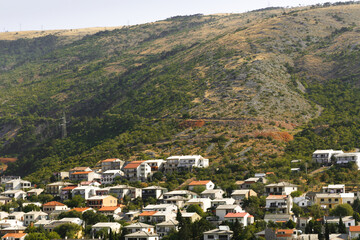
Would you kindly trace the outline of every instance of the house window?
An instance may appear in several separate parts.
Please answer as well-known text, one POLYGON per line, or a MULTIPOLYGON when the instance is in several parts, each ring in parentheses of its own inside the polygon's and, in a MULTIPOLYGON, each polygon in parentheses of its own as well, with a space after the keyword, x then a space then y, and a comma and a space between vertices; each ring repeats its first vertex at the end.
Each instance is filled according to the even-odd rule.
POLYGON ((208 235, 208 239, 214 239, 214 235, 208 235))
MULTIPOLYGON (((335 202, 338 202, 338 199, 335 199, 335 202)), ((331 201, 330 200, 330 202, 331 202, 331 201)))
POLYGON ((324 199, 321 199, 321 202, 324 202, 324 199))

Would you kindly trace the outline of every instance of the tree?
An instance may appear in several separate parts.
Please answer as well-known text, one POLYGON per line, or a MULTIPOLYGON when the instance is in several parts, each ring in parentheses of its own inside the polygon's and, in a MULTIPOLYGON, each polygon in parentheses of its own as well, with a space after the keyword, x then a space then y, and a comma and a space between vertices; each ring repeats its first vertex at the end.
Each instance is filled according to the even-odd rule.
POLYGON ((42 233, 35 232, 31 233, 27 233, 29 234, 25 237, 25 240, 48 240, 47 236, 45 235, 47 234, 42 233))
POLYGON ((51 240, 54 239, 60 239, 61 237, 57 232, 51 231, 53 232, 48 232, 47 234, 47 238, 51 240))
POLYGON ((72 208, 79 207, 85 207, 85 199, 79 195, 75 195, 73 198, 68 200, 64 201, 64 205, 65 203, 68 207, 72 208))
POLYGON ((207 189, 203 186, 196 186, 193 188, 193 192, 198 193, 196 194, 201 194, 201 192, 202 192, 207 189))
POLYGON ((92 211, 87 211, 82 214, 83 219, 87 225, 93 225, 99 222, 108 222, 108 218, 104 215, 100 213, 95 213, 92 211))
POLYGON ((72 218, 78 218, 82 219, 82 213, 74 210, 70 210, 72 211, 64 212, 63 212, 58 215, 58 219, 67 218, 65 217, 72 218))
POLYGON ((79 225, 72 223, 64 223, 54 228, 54 231, 58 233, 59 234, 61 238, 66 238, 64 237, 71 238, 76 238, 77 235, 80 230, 81 232, 81 228, 79 225))
POLYGON ((339 225, 338 229, 339 233, 346 233, 346 228, 345 224, 344 224, 341 216, 340 215, 339 225))
POLYGON ((299 217, 304 215, 304 213, 303 209, 296 204, 293 204, 292 210, 296 217, 299 217))
POLYGON ((325 228, 325 240, 330 240, 330 232, 328 223, 326 221, 325 228))
POLYGON ((299 191, 294 191, 290 193, 292 194, 290 194, 293 198, 298 197, 300 197, 303 193, 302 192, 298 190, 299 191))
POLYGON ((241 235, 243 230, 243 228, 239 221, 238 220, 237 218, 236 220, 232 227, 233 235, 233 240, 239 240, 241 239, 241 235))
POLYGON ((42 203, 46 203, 51 201, 55 198, 50 194, 40 194, 38 197, 39 201, 42 203))
POLYGON ((195 212, 200 216, 202 217, 204 213, 202 209, 199 205, 193 204, 191 205, 189 205, 186 210, 188 212, 195 212))
POLYGON ((40 207, 34 204, 30 204, 26 205, 23 209, 23 212, 28 213, 26 212, 35 211, 40 211, 40 207))
POLYGON ((286 228, 293 229, 296 227, 296 223, 290 219, 290 220, 286 222, 286 228))
POLYGON ((335 208, 330 211, 330 215, 337 216, 352 216, 354 212, 350 204, 344 203, 346 204, 340 204, 335 207, 335 208))
POLYGON ((310 215, 315 219, 321 218, 324 214, 324 212, 319 205, 315 204, 309 207, 309 209, 310 215))

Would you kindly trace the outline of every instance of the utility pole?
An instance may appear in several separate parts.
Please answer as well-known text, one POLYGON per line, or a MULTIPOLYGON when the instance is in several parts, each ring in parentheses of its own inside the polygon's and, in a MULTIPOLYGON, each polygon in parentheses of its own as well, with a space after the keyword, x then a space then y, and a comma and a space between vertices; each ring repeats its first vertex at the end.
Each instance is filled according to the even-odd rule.
POLYGON ((61 118, 62 122, 60 125, 62 126, 62 139, 66 138, 67 136, 67 130, 66 126, 67 122, 66 119, 66 115, 64 111, 63 113, 63 117, 61 118))

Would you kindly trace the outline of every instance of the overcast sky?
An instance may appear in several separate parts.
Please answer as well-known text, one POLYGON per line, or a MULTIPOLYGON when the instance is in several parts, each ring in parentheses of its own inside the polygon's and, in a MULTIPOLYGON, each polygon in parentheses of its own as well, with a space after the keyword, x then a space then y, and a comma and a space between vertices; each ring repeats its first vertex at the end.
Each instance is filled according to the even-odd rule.
MULTIPOLYGON (((273 6, 281 6, 283 7, 315 4, 315 0, 208 0, 102 0, 0 0, 0 31, 40 30, 59 29, 70 29, 90 27, 101 27, 112 26, 131 25, 155 21, 178 15, 187 15, 199 13, 205 14, 220 13, 239 13, 251 10, 273 6)), ((339 0, 334 1, 330 0, 317 0, 316 3, 333 2, 338 2, 339 0)))

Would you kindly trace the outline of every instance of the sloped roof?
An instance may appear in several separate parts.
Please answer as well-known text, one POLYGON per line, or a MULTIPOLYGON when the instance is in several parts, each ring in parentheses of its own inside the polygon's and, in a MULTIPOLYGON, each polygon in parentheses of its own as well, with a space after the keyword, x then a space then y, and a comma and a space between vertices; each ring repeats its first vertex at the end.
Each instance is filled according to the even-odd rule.
POLYGON ((106 159, 102 161, 102 163, 107 162, 113 162, 117 160, 117 158, 112 158, 110 159, 106 159))
POLYGON ((283 199, 287 198, 287 195, 270 195, 265 199, 268 200, 275 199, 273 200, 278 199, 283 199))
POLYGON ((350 226, 349 229, 350 232, 360 232, 360 226, 350 226))
POLYGON ((238 213, 229 213, 225 215, 225 218, 233 218, 244 217, 249 213, 245 212, 242 212, 238 213))
POLYGON ((142 165, 140 164, 146 161, 133 161, 129 163, 123 168, 126 169, 135 169, 140 165, 142 165))
POLYGON ((159 211, 146 211, 142 212, 139 216, 151 216, 158 212, 159 211))
POLYGON ((193 181, 188 185, 191 186, 198 186, 201 185, 199 186, 205 185, 211 181, 209 180, 202 180, 198 181, 193 181))
POLYGON ((87 174, 91 173, 93 171, 86 171, 82 172, 76 172, 72 173, 72 175, 76 175, 87 174))
POLYGON ((97 211, 113 211, 119 208, 119 206, 116 206, 112 207, 102 207, 97 211))
POLYGON ((43 206, 65 206, 65 204, 55 201, 53 201, 43 204, 43 206))
POLYGON ((18 239, 16 238, 21 238, 27 235, 27 233, 8 233, 2 237, 2 239, 13 238, 18 239))
POLYGON ((92 208, 87 207, 84 207, 82 208, 74 208, 69 211, 72 211, 83 212, 92 208))

